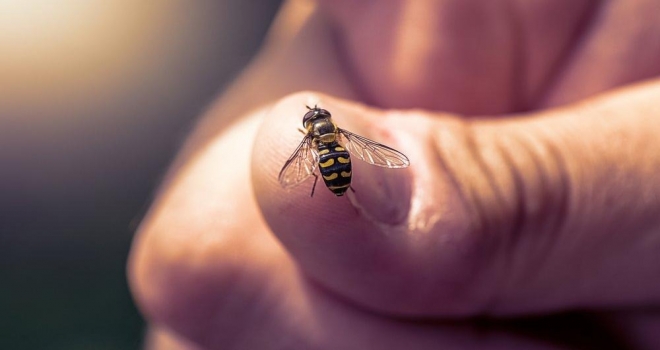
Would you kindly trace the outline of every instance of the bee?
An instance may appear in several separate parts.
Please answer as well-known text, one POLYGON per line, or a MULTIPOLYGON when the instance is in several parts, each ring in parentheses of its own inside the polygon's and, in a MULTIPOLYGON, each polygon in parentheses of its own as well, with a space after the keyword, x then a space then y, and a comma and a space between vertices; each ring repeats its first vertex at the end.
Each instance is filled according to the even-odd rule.
POLYGON ((278 177, 279 182, 283 188, 290 188, 301 183, 310 176, 315 177, 311 193, 312 198, 318 179, 316 172, 317 166, 325 184, 331 192, 337 196, 343 196, 351 186, 352 172, 351 155, 372 165, 389 168, 405 168, 409 166, 409 160, 405 155, 398 151, 374 141, 337 127, 332 120, 330 112, 324 109, 306 106, 309 111, 303 116, 302 123, 306 130, 300 130, 305 136, 281 170, 278 177))

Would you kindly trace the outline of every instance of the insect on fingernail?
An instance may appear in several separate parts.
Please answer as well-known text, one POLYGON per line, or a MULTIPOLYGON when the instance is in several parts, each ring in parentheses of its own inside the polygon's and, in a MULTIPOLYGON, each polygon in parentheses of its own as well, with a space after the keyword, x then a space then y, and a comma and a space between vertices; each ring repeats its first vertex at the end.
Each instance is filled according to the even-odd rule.
POLYGON ((312 197, 319 177, 315 172, 318 169, 328 189, 337 196, 343 196, 351 186, 352 172, 351 155, 370 164, 387 168, 406 168, 410 164, 408 158, 400 152, 387 146, 337 127, 332 120, 330 112, 316 106, 312 107, 306 106, 309 110, 303 117, 302 123, 305 129, 301 131, 305 136, 299 145, 284 165, 278 177, 280 183, 283 188, 290 188, 301 183, 310 176, 315 177, 311 193, 312 197))

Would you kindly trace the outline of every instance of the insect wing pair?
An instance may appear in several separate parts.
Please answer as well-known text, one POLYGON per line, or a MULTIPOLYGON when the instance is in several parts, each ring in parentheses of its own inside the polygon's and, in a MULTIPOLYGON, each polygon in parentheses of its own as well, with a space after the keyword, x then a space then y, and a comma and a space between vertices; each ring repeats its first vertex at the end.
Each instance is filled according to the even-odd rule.
MULTIPOLYGON (((409 166, 409 160, 405 155, 398 151, 374 141, 350 132, 341 128, 337 128, 340 143, 346 148, 350 155, 368 163, 374 165, 387 168, 404 168, 409 166)), ((311 133, 307 133, 292 155, 286 162, 279 175, 279 181, 282 187, 286 188, 290 188, 299 184, 314 174, 319 164, 319 156, 318 147, 313 138, 311 133)))

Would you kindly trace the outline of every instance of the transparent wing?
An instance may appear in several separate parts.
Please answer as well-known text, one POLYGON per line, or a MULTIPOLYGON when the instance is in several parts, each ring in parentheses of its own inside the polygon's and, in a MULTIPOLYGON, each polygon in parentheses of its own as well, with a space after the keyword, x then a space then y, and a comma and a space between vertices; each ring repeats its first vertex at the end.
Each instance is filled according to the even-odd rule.
POLYGON ((349 152, 353 156, 373 165, 390 168, 403 168, 408 167, 410 163, 408 158, 405 155, 398 151, 374 141, 350 132, 343 129, 339 129, 339 132, 342 136, 344 140, 344 146, 349 152))
POLYGON ((289 188, 299 184, 312 175, 318 165, 319 159, 318 153, 312 146, 312 140, 311 135, 306 135, 294 152, 291 157, 287 160, 279 174, 278 179, 282 187, 289 188))

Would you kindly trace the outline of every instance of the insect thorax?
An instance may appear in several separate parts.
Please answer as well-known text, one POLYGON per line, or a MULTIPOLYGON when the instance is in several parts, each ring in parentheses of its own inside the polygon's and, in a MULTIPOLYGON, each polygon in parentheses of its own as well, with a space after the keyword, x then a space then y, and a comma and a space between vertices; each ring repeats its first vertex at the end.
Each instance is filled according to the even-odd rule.
POLYGON ((313 139, 317 142, 322 142, 327 143, 336 141, 337 126, 328 118, 322 118, 324 119, 314 120, 310 126, 310 130, 312 134, 313 139))

